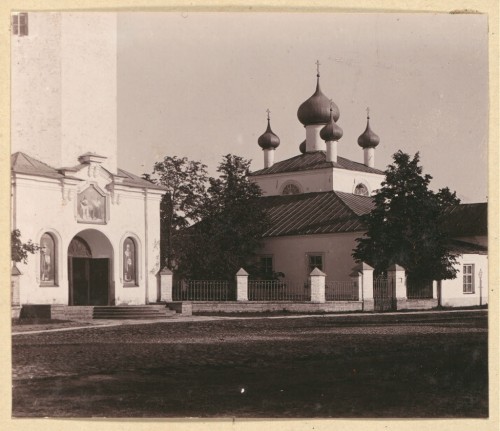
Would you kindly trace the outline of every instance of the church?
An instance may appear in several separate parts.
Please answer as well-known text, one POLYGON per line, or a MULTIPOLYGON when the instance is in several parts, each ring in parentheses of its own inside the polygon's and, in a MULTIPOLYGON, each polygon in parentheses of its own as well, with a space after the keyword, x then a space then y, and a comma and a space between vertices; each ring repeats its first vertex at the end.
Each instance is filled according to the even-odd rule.
MULTIPOLYGON (((69 307, 136 305, 152 304, 166 299, 160 280, 160 203, 165 190, 118 166, 119 147, 117 125, 117 13, 93 14, 77 12, 29 13, 13 14, 11 49, 12 66, 11 141, 11 227, 21 232, 23 241, 31 240, 40 246, 39 252, 13 267, 12 304, 17 308, 28 304, 69 307)), ((268 111, 267 128, 257 141, 264 154, 264 167, 249 176, 263 191, 262 203, 270 214, 271 225, 264 236, 260 262, 265 274, 283 273, 285 281, 305 282, 315 267, 324 272, 329 281, 350 281, 355 264, 351 254, 364 230, 359 217, 373 209, 372 196, 384 179, 384 173, 376 167, 375 155, 380 139, 372 129, 368 111, 366 127, 357 140, 362 161, 352 161, 338 154, 343 131, 337 123, 340 116, 339 107, 322 92, 318 65, 315 93, 298 107, 297 117, 305 129, 305 139, 298 147, 298 155, 286 160, 274 162, 280 139, 272 130, 268 111)), ((455 241, 453 246, 460 258, 458 279, 443 282, 443 305, 484 305, 487 301, 487 208, 485 203, 461 205, 449 213, 449 225, 455 241)))
MULTIPOLYGON (((264 234, 263 247, 259 258, 262 271, 270 276, 277 273, 284 274, 284 281, 307 281, 309 275, 315 267, 325 273, 327 282, 349 282, 356 265, 351 253, 357 244, 356 239, 364 235, 365 229, 358 217, 371 211, 373 207, 372 195, 379 189, 384 178, 384 172, 375 167, 375 152, 381 138, 371 129, 369 108, 365 128, 356 141, 363 153, 361 163, 339 156, 339 142, 344 132, 337 123, 340 117, 339 107, 323 93, 320 84, 320 74, 318 61, 315 92, 298 107, 297 118, 305 129, 305 139, 299 146, 299 155, 275 163, 275 153, 280 144, 280 138, 272 131, 268 109, 267 129, 258 139, 258 145, 262 148, 264 157, 264 168, 251 173, 251 179, 261 187, 263 193, 262 204, 269 214, 271 225, 264 234)), ((457 257, 457 279, 442 281, 441 301, 443 306, 473 306, 487 303, 488 266, 487 245, 487 203, 463 204, 449 210, 446 221, 448 230, 453 239, 451 249, 457 257)), ((436 299, 436 287, 427 294, 436 299)))
POLYGON ((160 239, 159 208, 164 190, 117 166, 119 148, 117 134, 117 14, 51 13, 30 12, 13 14, 11 50, 12 66, 11 149, 11 227, 20 230, 22 241, 31 240, 41 247, 37 253, 28 257, 27 264, 18 263, 13 273, 20 273, 18 285, 13 287, 12 305, 41 304, 72 306, 105 305, 140 305, 159 301, 160 239))

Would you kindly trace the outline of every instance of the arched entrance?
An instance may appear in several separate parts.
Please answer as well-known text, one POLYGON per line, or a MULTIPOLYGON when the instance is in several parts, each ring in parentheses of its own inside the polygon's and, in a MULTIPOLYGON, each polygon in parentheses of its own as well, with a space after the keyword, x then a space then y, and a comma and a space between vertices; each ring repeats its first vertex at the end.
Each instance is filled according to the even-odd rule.
POLYGON ((68 248, 68 265, 69 305, 112 305, 113 292, 111 292, 112 280, 112 262, 113 252, 111 244, 105 235, 98 231, 93 229, 87 229, 77 234, 71 241, 68 248))

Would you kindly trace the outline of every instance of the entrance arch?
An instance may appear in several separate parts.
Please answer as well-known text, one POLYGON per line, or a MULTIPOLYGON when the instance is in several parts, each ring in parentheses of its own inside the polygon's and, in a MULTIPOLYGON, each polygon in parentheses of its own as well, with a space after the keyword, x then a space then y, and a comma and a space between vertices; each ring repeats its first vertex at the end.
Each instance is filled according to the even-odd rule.
POLYGON ((68 247, 68 275, 69 297, 69 305, 112 305, 114 294, 112 290, 113 258, 113 248, 108 238, 100 231, 93 229, 86 229, 74 236, 68 247))

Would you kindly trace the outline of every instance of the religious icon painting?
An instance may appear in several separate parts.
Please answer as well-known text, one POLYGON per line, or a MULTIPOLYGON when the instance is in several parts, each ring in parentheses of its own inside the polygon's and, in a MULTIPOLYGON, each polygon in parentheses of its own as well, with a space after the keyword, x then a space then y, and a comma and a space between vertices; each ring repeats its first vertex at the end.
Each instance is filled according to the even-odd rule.
POLYGON ((83 223, 106 223, 106 196, 93 185, 91 185, 79 194, 78 193, 77 204, 77 221, 83 223))

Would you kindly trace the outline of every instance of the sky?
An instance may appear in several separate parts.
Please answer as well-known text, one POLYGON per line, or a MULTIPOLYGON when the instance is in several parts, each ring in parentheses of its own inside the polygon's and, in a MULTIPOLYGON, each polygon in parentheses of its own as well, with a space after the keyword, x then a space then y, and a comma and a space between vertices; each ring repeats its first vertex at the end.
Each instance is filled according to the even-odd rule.
POLYGON ((488 40, 486 16, 469 14, 253 13, 134 13, 119 13, 118 24, 118 118, 119 166, 137 174, 150 173, 155 162, 168 155, 198 160, 206 164, 211 175, 216 175, 216 168, 224 154, 233 153, 252 160, 252 171, 263 168, 263 154, 256 141, 266 128, 266 109, 271 110, 271 127, 282 141, 275 154, 275 162, 299 155, 298 145, 305 139, 305 129, 297 118, 297 107, 314 93, 316 82, 316 60, 320 62, 321 90, 338 105, 340 112, 338 123, 345 133, 338 145, 339 156, 363 163, 363 153, 356 140, 366 127, 366 108, 370 107, 371 127, 381 140, 375 152, 375 166, 383 171, 391 161, 391 155, 400 150, 412 154, 419 152, 424 172, 432 175, 431 187, 436 190, 446 186, 455 191, 464 203, 487 201, 488 90, 488 40))

